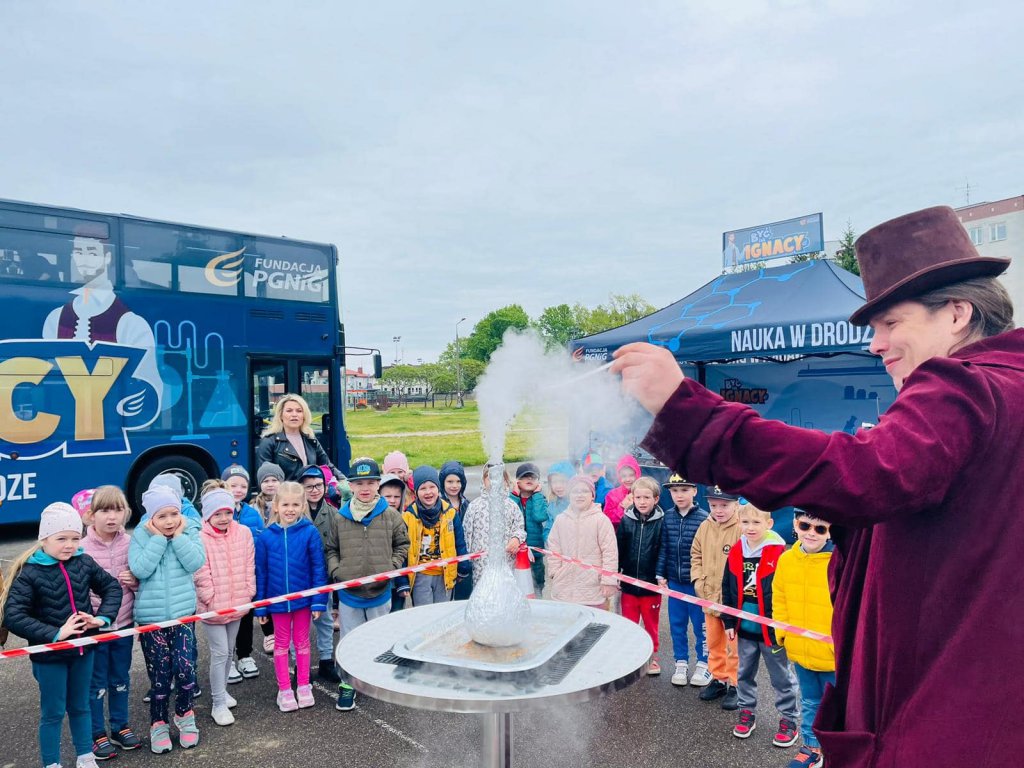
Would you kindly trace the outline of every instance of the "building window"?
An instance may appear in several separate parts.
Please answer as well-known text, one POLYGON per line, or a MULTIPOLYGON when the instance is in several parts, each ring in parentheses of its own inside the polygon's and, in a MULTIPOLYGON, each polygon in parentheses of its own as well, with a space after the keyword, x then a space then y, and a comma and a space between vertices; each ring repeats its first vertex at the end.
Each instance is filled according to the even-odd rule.
POLYGON ((980 225, 976 227, 972 227, 968 230, 972 243, 977 246, 981 245, 983 242, 983 229, 980 225))
POLYGON ((1007 236, 1006 225, 1005 221, 999 223, 991 224, 989 227, 989 238, 991 242, 1005 240, 1007 236))

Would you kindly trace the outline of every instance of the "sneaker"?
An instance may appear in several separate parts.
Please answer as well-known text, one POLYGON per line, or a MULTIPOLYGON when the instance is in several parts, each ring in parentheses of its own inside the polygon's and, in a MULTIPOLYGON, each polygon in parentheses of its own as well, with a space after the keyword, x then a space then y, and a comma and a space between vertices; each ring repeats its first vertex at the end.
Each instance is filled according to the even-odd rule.
POLYGON ((264 638, 263 643, 263 649, 265 653, 272 654, 274 650, 274 646, 275 642, 273 634, 264 638))
POLYGON ((340 678, 337 672, 335 663, 330 660, 320 660, 318 667, 318 676, 327 681, 334 683, 340 683, 340 678))
POLYGON ((672 684, 678 686, 686 686, 688 683, 688 661, 676 661, 675 666, 675 670, 672 676, 671 681, 672 684))
POLYGON ((712 701, 723 696, 727 693, 728 687, 727 683, 717 680, 713 680, 700 691, 698 698, 702 701, 712 701))
POLYGON ((216 706, 212 708, 211 715, 215 723, 220 726, 227 726, 231 725, 236 721, 228 706, 216 706))
POLYGON ((194 700, 199 698, 203 694, 203 690, 198 684, 194 686, 192 694, 194 700))
POLYGON ((109 739, 123 750, 133 750, 142 746, 142 742, 127 724, 111 735, 109 739))
POLYGON ((225 704, 229 709, 237 707, 237 700, 229 694, 225 694, 225 704))
POLYGON ((108 760, 117 756, 117 750, 105 733, 94 736, 92 752, 96 760, 108 760))
POLYGON ((280 690, 277 696, 277 706, 281 712, 290 712, 298 710, 298 704, 294 692, 290 689, 280 690))
POLYGON ((747 709, 740 710, 739 720, 732 732, 735 737, 745 739, 749 737, 756 728, 756 717, 754 713, 747 709))
POLYGON ((239 660, 237 665, 242 678, 251 679, 259 676, 260 672, 255 662, 252 657, 246 657, 239 660))
POLYGON ((173 721, 179 733, 179 744, 184 749, 194 748, 199 743, 199 732, 196 723, 194 710, 192 710, 181 716, 173 715, 173 721))
POLYGON ((773 745, 782 748, 790 747, 795 743, 798 737, 798 733, 796 723, 786 718, 780 719, 778 730, 773 739, 773 745))
POLYGON ((297 703, 299 708, 308 708, 314 706, 315 702, 311 685, 306 685, 297 687, 297 703))
POLYGON ((788 768, 822 768, 824 761, 822 753, 819 750, 803 745, 788 765, 788 768))
POLYGON ((89 754, 79 755, 76 760, 76 768, 98 768, 96 753, 87 753, 89 754))
POLYGON ((243 677, 238 668, 238 665, 234 662, 232 662, 228 669, 227 682, 229 684, 236 684, 242 682, 243 677))
POLYGON ((172 751, 172 742, 170 736, 170 730, 168 724, 162 721, 151 724, 150 737, 150 743, 151 751, 156 754, 166 753, 172 751))
POLYGON ((355 705, 355 699, 356 693, 354 687, 342 682, 339 686, 339 692, 336 704, 336 709, 342 711, 346 711, 354 709, 355 705))
POLYGON ((143 701, 145 703, 150 703, 152 698, 152 689, 149 689, 145 695, 144 694, 143 701))
POLYGON ((647 675, 651 676, 655 676, 660 675, 662 670, 658 661, 656 658, 652 658, 648 668, 647 675))
POLYGON ((721 709, 729 711, 734 711, 739 708, 738 701, 738 691, 736 686, 727 684, 727 689, 722 699, 721 709))
POLYGON ((690 679, 690 685, 698 687, 703 687, 708 685, 714 679, 710 673, 706 662, 698 662, 696 665, 694 676, 690 679))

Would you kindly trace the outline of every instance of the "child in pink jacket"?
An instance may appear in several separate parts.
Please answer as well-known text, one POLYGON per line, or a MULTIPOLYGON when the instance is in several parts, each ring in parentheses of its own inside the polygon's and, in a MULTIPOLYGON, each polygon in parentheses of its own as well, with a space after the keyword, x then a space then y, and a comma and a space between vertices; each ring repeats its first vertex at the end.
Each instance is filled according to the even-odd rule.
MULTIPOLYGON (((130 512, 127 500, 121 489, 111 484, 81 491, 72 498, 72 504, 81 516, 87 531, 80 544, 84 552, 93 558, 122 587, 122 600, 116 619, 108 629, 113 630, 134 626, 133 607, 138 581, 128 567, 128 552, 131 538, 124 530, 130 512)), ((117 748, 130 751, 143 745, 128 723, 131 667, 134 639, 130 637, 98 644, 93 652, 93 671, 90 688, 93 752, 99 761, 117 756, 117 748), (109 710, 109 736, 107 725, 105 708, 109 710)), ((99 607, 99 596, 91 595, 94 610, 99 607)))
MULTIPOLYGON (((199 612, 223 609, 250 602, 256 592, 254 539, 250 530, 233 519, 235 502, 232 494, 225 489, 215 488, 202 495, 201 505, 204 522, 201 535, 207 558, 194 577, 199 612)), ((236 702, 226 692, 226 683, 241 618, 247 611, 236 612, 203 620, 210 651, 210 684, 212 699, 212 718, 218 725, 227 726, 235 721, 230 709, 236 702)))
MULTIPOLYGON (((618 573, 618 551, 615 531, 610 521, 595 502, 594 483, 588 476, 573 476, 568 485, 569 507, 555 519, 548 538, 548 549, 601 568, 610 573, 618 573)), ((603 608, 618 592, 617 579, 611 576, 603 576, 596 571, 579 567, 554 557, 548 557, 552 599, 603 608)))
POLYGON ((616 472, 619 485, 608 492, 604 503, 604 511, 615 528, 617 528, 626 510, 633 505, 631 493, 632 485, 641 475, 640 467, 636 459, 631 455, 626 454, 617 462, 616 472))

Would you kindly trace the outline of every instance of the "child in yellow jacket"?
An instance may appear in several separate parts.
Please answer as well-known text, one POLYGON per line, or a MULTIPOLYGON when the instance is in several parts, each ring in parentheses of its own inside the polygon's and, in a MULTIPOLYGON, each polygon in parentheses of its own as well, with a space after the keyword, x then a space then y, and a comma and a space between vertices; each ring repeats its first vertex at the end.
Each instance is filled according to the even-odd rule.
MULTIPOLYGON (((828 583, 827 571, 833 548, 829 524, 805 510, 796 510, 794 524, 799 543, 779 557, 773 585, 773 613, 776 620, 825 634, 830 634, 833 610, 828 583)), ((777 637, 793 664, 801 691, 801 717, 800 730, 804 745, 789 764, 790 768, 816 768, 823 764, 820 746, 811 728, 826 685, 835 682, 835 656, 832 644, 777 630, 777 637)))

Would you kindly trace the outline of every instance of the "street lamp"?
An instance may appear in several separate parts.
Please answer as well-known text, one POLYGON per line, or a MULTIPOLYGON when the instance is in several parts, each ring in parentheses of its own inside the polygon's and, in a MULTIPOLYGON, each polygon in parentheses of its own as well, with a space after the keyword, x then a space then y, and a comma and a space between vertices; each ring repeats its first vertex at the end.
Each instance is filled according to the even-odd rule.
POLYGON ((395 344, 395 365, 398 365, 399 359, 399 351, 398 345, 401 340, 401 336, 393 336, 392 340, 395 344))
POLYGON ((457 386, 457 407, 461 408, 464 406, 462 386, 461 356, 459 330, 459 325, 467 319, 464 317, 455 324, 456 340, 456 364, 457 386))

